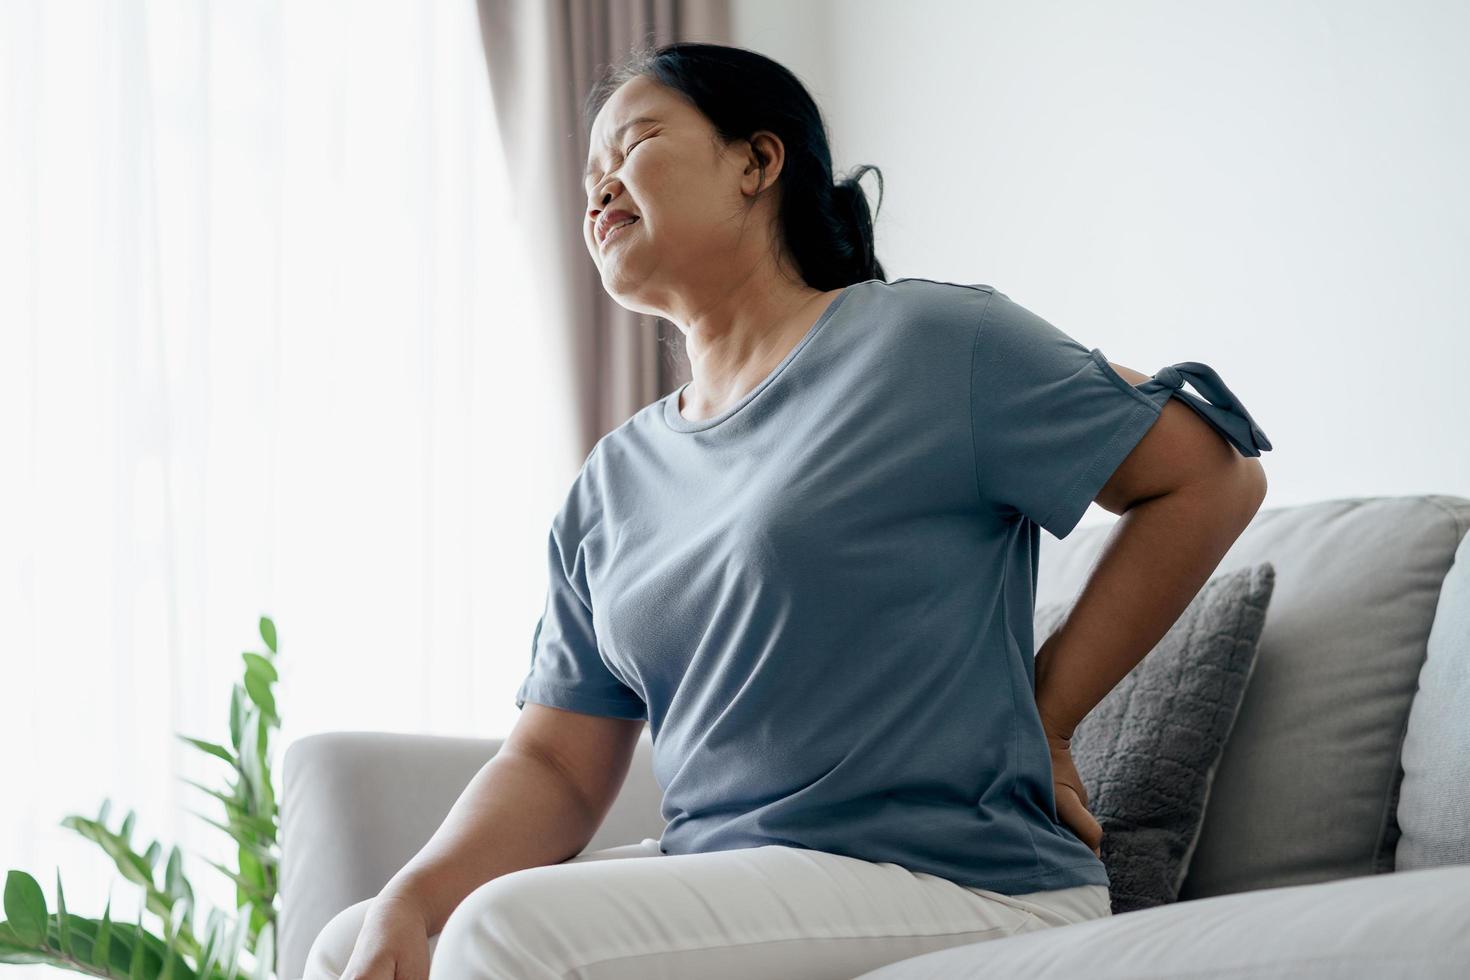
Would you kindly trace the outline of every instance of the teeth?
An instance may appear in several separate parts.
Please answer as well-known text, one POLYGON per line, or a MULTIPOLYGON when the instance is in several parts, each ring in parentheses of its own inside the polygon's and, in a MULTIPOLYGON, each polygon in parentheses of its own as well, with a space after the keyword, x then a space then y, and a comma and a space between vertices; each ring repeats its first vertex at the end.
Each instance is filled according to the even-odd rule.
POLYGON ((609 228, 604 235, 604 239, 615 230, 627 224, 630 224, 638 218, 636 216, 625 220, 609 228))

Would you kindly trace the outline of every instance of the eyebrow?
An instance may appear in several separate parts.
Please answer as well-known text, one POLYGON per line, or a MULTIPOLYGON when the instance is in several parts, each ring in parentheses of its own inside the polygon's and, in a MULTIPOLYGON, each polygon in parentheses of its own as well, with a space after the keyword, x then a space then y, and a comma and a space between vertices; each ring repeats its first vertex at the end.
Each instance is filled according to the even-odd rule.
MULTIPOLYGON (((657 118, 649 116, 640 116, 629 120, 618 127, 613 134, 611 142, 615 144, 620 142, 622 136, 626 130, 637 124, 651 122, 660 122, 657 118)), ((596 169, 594 164, 588 166, 584 171, 583 175, 584 180, 592 175, 596 169)))

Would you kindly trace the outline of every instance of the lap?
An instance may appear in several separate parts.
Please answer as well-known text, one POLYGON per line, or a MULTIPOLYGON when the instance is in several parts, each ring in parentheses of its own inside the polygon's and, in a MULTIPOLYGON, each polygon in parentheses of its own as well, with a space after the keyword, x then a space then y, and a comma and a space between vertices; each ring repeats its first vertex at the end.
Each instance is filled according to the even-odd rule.
MULTIPOLYGON (((469 894, 431 941, 431 980, 510 977, 592 980, 697 976, 711 980, 765 973, 791 978, 850 977, 911 956, 1105 915, 1107 890, 1099 885, 1016 897, 969 887, 895 865, 784 845, 666 856, 651 837, 639 843, 586 852, 559 864, 524 869, 493 879, 469 894)), ((338 915, 336 945, 360 927, 367 901, 338 915)), ((334 978, 325 948, 332 945, 324 930, 312 952, 319 974, 307 973, 308 980, 334 978)), ((351 947, 337 961, 339 971, 351 947)))
MULTIPOLYGON (((308 953, 303 980, 339 980, 353 949, 373 899, 369 898, 353 904, 335 915, 317 935, 308 953)), ((646 839, 640 843, 623 845, 584 852, 568 860, 565 864, 630 857, 641 857, 661 855, 656 840, 646 839)), ((443 931, 427 940, 431 963, 443 931)))

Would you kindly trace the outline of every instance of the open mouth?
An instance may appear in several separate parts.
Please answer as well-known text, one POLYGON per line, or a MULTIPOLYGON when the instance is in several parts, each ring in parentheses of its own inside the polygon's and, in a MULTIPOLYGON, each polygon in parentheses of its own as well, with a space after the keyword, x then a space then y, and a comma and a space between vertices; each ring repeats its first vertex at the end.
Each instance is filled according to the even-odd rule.
POLYGON ((637 223, 641 219, 638 217, 634 217, 611 228, 603 238, 600 244, 604 247, 617 236, 624 232, 626 229, 637 223))

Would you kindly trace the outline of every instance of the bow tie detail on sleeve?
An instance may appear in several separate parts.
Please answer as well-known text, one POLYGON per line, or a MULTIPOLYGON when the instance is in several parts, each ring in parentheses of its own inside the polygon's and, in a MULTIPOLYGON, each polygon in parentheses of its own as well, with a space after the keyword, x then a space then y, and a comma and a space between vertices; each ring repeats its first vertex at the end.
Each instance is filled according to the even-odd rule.
POLYGON ((1180 398, 1234 445, 1244 456, 1255 457, 1272 449, 1270 441, 1245 408, 1212 368, 1202 362, 1186 361, 1164 367, 1150 379, 1137 385, 1138 389, 1150 394, 1166 390, 1169 396, 1180 398), (1201 398, 1182 389, 1186 380, 1205 397, 1201 398))

